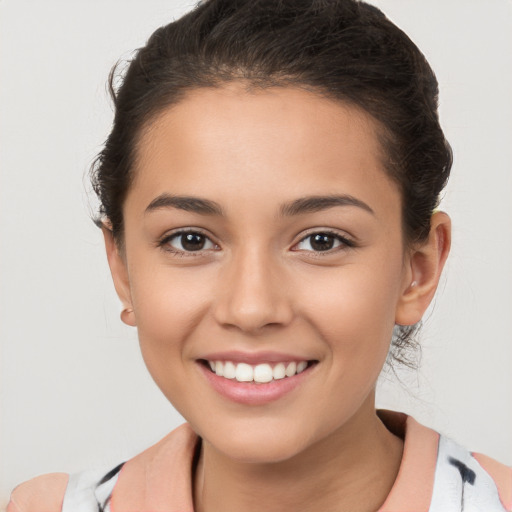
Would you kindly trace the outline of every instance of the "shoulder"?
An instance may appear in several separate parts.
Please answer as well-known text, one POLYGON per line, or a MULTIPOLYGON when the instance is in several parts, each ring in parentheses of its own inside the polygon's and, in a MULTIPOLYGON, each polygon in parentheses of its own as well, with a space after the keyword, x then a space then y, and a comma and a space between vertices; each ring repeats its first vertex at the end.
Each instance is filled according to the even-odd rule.
POLYGON ((181 510, 193 510, 190 476, 199 439, 187 423, 176 429, 159 442, 127 461, 112 469, 89 470, 69 475, 63 473, 43 475, 22 484, 14 489, 6 512, 65 512, 109 510, 121 510, 125 512, 139 512, 143 510, 162 510, 165 503, 171 503, 181 510))
MULTIPOLYGON (((452 440, 444 436, 440 436, 435 478, 434 492, 432 502, 439 505, 439 510, 446 506, 447 499, 459 500, 477 507, 482 510, 490 511, 512 511, 512 468, 505 465, 485 455, 473 453, 462 447, 452 440)), ((434 505, 433 510, 438 510, 434 505)))
POLYGON ((379 416, 390 431, 404 440, 404 451, 397 479, 385 503, 379 512, 388 512, 407 509, 408 510, 438 512, 482 511, 489 512, 512 512, 512 468, 500 463, 489 457, 469 451, 447 437, 419 423, 409 416, 391 411, 378 411, 379 416))
POLYGON ((7 512, 61 512, 62 505, 68 481, 68 475, 64 473, 53 473, 39 476, 17 486, 12 492, 10 501, 7 507, 7 512))
POLYGON ((503 464, 485 455, 478 453, 472 453, 473 457, 487 474, 491 477, 497 488, 501 500, 504 506, 507 511, 512 511, 512 467, 503 464))
POLYGON ((100 510, 109 511, 108 505, 112 491, 116 483, 124 462, 112 469, 91 469, 71 474, 58 473, 41 475, 16 487, 12 493, 6 512, 71 512, 84 511, 96 512, 100 510))

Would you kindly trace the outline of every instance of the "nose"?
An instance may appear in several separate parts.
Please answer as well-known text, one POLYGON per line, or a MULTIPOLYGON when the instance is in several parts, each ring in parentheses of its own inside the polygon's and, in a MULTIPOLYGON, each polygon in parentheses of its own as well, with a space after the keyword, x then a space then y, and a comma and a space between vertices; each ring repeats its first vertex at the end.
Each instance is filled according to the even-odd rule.
POLYGON ((222 274, 218 295, 214 310, 216 320, 225 327, 233 326, 247 333, 258 333, 263 327, 276 326, 283 326, 289 324, 293 316, 291 299, 285 280, 282 268, 263 250, 253 248, 238 251, 238 255, 233 253, 222 274))

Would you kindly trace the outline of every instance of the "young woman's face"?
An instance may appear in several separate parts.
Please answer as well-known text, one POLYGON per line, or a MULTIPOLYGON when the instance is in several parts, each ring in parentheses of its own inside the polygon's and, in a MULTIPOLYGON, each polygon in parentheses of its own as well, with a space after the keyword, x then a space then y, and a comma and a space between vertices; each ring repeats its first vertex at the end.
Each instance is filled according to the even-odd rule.
POLYGON ((374 120, 358 110, 300 89, 278 88, 248 92, 239 84, 217 89, 198 89, 161 115, 143 135, 139 147, 135 178, 124 205, 126 276, 117 278, 118 289, 125 287, 126 301, 135 309, 131 321, 137 325, 142 353, 150 373, 165 395, 208 444, 231 458, 247 461, 274 461, 287 459, 322 440, 344 431, 353 419, 374 414, 373 395, 376 380, 385 361, 402 293, 411 284, 402 234, 400 190, 385 174, 374 120), (213 374, 209 363, 221 362, 227 377, 213 374), (307 369, 293 376, 294 364, 300 369, 307 363, 307 369), (254 377, 267 382, 243 382, 254 377))

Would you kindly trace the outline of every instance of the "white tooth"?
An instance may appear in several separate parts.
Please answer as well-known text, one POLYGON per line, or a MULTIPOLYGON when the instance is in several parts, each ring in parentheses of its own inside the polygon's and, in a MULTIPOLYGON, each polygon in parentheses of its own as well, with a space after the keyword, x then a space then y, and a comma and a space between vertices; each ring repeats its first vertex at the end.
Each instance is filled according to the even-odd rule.
POLYGON ((238 363, 236 367, 236 372, 235 377, 237 381, 242 382, 249 382, 253 381, 253 368, 249 365, 245 363, 238 363))
POLYGON ((297 366, 295 362, 292 362, 288 364, 286 368, 285 373, 287 377, 291 377, 295 375, 296 373, 297 366))
POLYGON ((215 364, 215 373, 219 376, 223 376, 223 363, 220 361, 216 361, 215 364))
POLYGON ((254 381, 256 382, 263 383, 270 382, 273 377, 272 367, 268 364, 258 364, 254 369, 254 381))
POLYGON ((282 363, 278 363, 273 369, 273 378, 276 380, 284 378, 286 376, 285 369, 285 365, 282 363))
POLYGON ((297 374, 300 373, 305 370, 307 366, 307 362, 306 361, 302 361, 297 364, 297 374))
POLYGON ((208 361, 208 363, 212 371, 215 372, 216 368, 215 362, 213 361, 208 361))
POLYGON ((223 374, 224 377, 230 379, 234 379, 236 375, 236 368, 235 366, 232 362, 228 361, 224 363, 223 374))

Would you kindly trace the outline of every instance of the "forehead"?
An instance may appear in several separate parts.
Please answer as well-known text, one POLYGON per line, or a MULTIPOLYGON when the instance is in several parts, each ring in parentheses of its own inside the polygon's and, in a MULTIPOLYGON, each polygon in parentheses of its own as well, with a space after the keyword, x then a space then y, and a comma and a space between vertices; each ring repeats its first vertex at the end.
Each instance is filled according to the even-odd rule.
POLYGON ((341 193, 363 196, 361 200, 374 201, 387 195, 394 202, 399 199, 396 185, 388 178, 383 165, 383 153, 378 136, 379 125, 372 117, 355 107, 325 98, 313 92, 297 88, 277 87, 260 90, 249 90, 236 82, 220 88, 199 89, 188 93, 184 99, 160 113, 143 132, 138 143, 135 178, 127 199, 139 201, 141 208, 161 193, 174 193, 214 196, 221 201, 243 196, 247 205, 260 194, 283 201, 302 195, 341 193))

